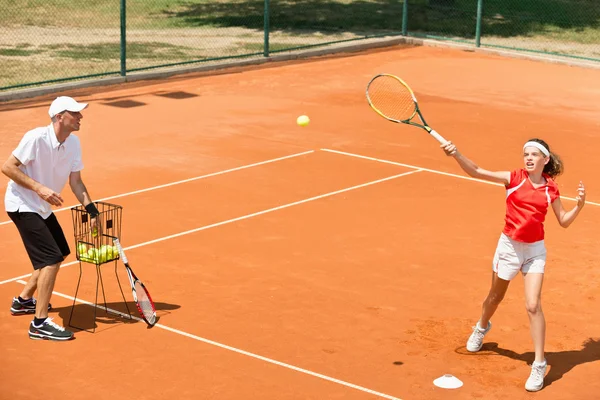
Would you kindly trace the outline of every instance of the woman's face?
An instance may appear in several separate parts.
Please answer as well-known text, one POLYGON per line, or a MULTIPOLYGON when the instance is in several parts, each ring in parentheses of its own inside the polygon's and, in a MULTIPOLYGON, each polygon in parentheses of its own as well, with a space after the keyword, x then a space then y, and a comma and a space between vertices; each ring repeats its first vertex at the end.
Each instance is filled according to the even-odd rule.
POLYGON ((525 168, 528 172, 535 173, 540 173, 543 171, 544 167, 549 161, 549 157, 546 157, 537 147, 529 146, 524 148, 524 154, 523 152, 525 168))

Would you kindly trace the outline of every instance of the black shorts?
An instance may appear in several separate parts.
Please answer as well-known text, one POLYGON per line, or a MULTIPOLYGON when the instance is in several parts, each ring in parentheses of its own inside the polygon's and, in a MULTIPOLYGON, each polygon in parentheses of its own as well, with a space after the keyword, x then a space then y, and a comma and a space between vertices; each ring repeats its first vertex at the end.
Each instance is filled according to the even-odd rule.
POLYGON ((39 214, 32 212, 8 212, 9 216, 16 226, 20 234, 27 252, 35 270, 62 262, 66 256, 70 255, 70 250, 66 239, 62 229, 54 214, 51 214, 47 219, 43 219, 39 214))

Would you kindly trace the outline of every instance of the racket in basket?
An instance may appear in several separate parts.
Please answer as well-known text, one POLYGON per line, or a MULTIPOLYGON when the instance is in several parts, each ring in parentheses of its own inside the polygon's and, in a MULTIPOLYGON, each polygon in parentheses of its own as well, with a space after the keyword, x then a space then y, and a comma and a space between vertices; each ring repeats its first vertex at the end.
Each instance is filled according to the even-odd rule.
POLYGON ((154 326, 156 322, 156 311, 155 306, 148 291, 145 286, 137 277, 129 265, 128 260, 118 239, 114 238, 114 243, 118 250, 121 259, 125 266, 131 286, 133 298, 140 314, 144 321, 150 326, 154 326))
POLYGON ((378 74, 370 80, 367 86, 366 95, 370 107, 381 116, 390 121, 398 123, 403 123, 419 127, 425 130, 442 144, 444 144, 448 141, 427 125, 424 119, 419 108, 416 97, 411 89, 403 80, 396 76, 389 74, 378 74), (417 115, 422 123, 415 122, 413 119, 417 115))

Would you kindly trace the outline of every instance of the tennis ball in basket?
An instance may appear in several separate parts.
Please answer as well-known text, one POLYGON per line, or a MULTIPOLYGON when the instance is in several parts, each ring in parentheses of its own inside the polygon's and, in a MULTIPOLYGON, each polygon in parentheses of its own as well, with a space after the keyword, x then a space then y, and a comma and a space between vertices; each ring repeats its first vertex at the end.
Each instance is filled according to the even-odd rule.
POLYGON ((87 254, 87 245, 83 243, 78 243, 78 253, 81 255, 87 254))
POLYGON ((111 260, 115 258, 114 255, 113 251, 113 247, 109 245, 107 246, 106 247, 106 260, 111 260))
POLYGON ((88 259, 94 260, 94 261, 98 259, 98 250, 95 248, 92 248, 88 249, 88 259))
POLYGON ((119 256, 119 252, 117 246, 113 246, 113 254, 114 258, 117 258, 119 256))
POLYGON ((98 253, 98 259, 100 263, 106 262, 107 260, 107 247, 106 245, 102 245, 98 253))
POLYGON ((303 127, 308 125, 310 122, 310 121, 309 117, 305 115, 302 115, 297 118, 297 123, 298 125, 303 127))

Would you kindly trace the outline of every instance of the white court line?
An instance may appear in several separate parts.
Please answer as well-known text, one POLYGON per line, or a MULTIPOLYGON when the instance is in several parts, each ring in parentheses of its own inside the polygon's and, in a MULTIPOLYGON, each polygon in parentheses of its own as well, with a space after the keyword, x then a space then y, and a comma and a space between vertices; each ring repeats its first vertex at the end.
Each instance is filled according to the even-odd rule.
MULTIPOLYGON (((227 220, 186 231, 130 246, 124 248, 127 250, 145 246, 159 242, 202 231, 208 229, 235 222, 247 219, 287 208, 309 202, 368 186, 394 179, 415 173, 420 172, 420 168, 412 171, 402 173, 346 188, 305 199, 253 213, 227 220)), ((0 281, 0 285, 15 281, 31 276, 32 273, 2 281, 0 281)), ((74 261, 61 265, 61 268, 71 265, 77 264, 80 261, 74 261)))
MULTIPOLYGON (((396 397, 372 390, 362 386, 357 385, 338 379, 321 374, 279 361, 217 342, 212 340, 208 339, 157 323, 153 327, 158 328, 208 344, 214 346, 275 365, 289 369, 318 378, 344 386, 390 400, 402 400, 396 397)), ((129 318, 129 315, 110 308, 106 308, 107 311, 118 315, 125 318, 129 318)), ((73 301, 75 298, 59 292, 53 291, 53 294, 73 301)), ((80 299, 75 301, 94 307, 93 303, 80 299)), ((27 283, 19 279, 18 283, 25 285, 27 283)), ((131 316, 138 321, 142 321, 139 317, 131 316)), ((98 306, 98 308, 105 309, 105 307, 98 306)))
MULTIPOLYGON (((371 157, 341 151, 322 148, 321 151, 329 152, 352 157, 374 161, 387 164, 395 165, 418 170, 429 172, 436 174, 448 176, 456 178, 478 182, 498 186, 505 186, 498 183, 491 182, 484 180, 461 175, 454 174, 436 170, 425 168, 407 164, 371 157)), ((592 202, 586 200, 585 204, 588 204, 596 206, 600 206, 600 203, 592 202)), ((566 200, 577 201, 575 198, 563 196, 560 196, 561 198, 566 200)))
MULTIPOLYGON (((103 198, 94 201, 105 201, 113 199, 120 198, 132 195, 146 192, 159 189, 177 185, 224 174, 254 167, 271 163, 296 157, 312 153, 315 151, 313 150, 303 152, 277 158, 255 163, 229 169, 204 175, 186 179, 170 183, 130 192, 103 198)), ((54 213, 62 211, 69 210, 75 206, 69 206, 54 210, 53 211, 54 213)), ((12 220, 0 222, 0 225, 12 224, 12 220)))
POLYGON ((415 173, 421 170, 414 170, 373 181, 362 184, 339 190, 316 196, 302 200, 290 203, 254 213, 239 217, 213 224, 172 235, 128 247, 131 249, 155 243, 200 231, 211 228, 234 222, 250 218, 286 208, 335 195, 360 188, 372 185, 415 173))

